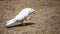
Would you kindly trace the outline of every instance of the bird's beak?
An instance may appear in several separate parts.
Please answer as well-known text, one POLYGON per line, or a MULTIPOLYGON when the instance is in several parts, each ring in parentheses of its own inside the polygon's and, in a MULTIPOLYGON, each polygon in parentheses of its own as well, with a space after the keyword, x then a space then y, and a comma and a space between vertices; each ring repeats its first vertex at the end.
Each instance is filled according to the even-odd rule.
POLYGON ((35 14, 35 12, 32 13, 35 14))
POLYGON ((34 13, 35 15, 35 12, 34 13))

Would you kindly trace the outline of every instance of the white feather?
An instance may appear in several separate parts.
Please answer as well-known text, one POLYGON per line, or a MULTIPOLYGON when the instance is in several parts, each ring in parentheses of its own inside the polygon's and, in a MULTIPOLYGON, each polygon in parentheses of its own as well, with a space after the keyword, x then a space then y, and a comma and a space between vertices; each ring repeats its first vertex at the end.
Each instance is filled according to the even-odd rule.
POLYGON ((6 22, 8 23, 5 25, 9 25, 16 22, 17 20, 21 21, 20 20, 26 19, 29 15, 35 11, 34 9, 30 8, 25 8, 21 11, 20 11, 18 15, 17 15, 12 19, 6 22))

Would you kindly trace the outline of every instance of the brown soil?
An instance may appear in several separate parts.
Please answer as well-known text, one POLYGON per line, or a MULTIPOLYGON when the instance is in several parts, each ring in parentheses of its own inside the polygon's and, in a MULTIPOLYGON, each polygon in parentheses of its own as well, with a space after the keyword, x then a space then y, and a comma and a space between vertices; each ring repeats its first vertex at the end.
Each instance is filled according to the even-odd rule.
POLYGON ((0 34, 60 34, 60 0, 0 0, 0 34), (6 28, 4 27, 6 23, 6 21, 12 18, 20 12, 20 9, 21 11, 24 7, 25 9, 27 7, 31 7, 35 9, 36 10, 36 14, 34 15, 32 15, 32 19, 28 21, 26 21, 26 26, 23 26, 19 23, 21 22, 17 22, 13 24, 17 24, 10 27, 11 28, 6 28))

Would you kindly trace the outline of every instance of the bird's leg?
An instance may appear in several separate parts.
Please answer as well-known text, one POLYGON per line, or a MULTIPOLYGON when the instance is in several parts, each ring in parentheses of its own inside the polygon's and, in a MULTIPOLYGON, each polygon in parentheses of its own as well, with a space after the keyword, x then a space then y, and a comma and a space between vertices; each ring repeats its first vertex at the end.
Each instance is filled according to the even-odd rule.
POLYGON ((22 25, 25 25, 24 20, 21 21, 22 25))
POLYGON ((21 22, 23 25, 23 20, 21 22))

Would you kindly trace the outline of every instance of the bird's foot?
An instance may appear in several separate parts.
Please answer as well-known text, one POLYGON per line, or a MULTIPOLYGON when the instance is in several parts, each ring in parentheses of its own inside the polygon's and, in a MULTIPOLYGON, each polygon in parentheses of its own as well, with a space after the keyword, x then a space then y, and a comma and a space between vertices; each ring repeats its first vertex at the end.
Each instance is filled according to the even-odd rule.
POLYGON ((27 24, 23 23, 22 25, 25 26, 27 24))

